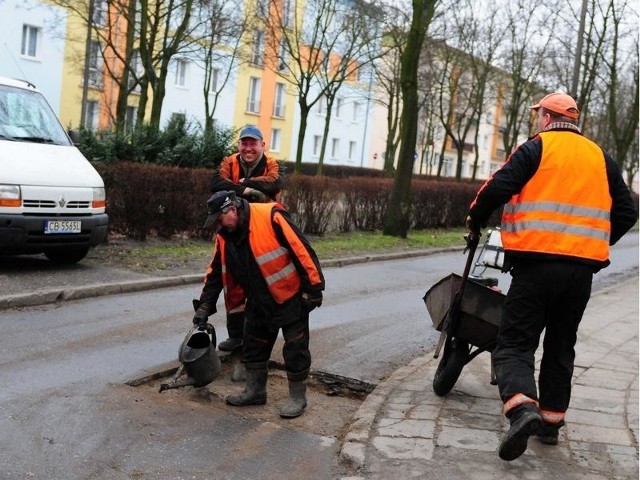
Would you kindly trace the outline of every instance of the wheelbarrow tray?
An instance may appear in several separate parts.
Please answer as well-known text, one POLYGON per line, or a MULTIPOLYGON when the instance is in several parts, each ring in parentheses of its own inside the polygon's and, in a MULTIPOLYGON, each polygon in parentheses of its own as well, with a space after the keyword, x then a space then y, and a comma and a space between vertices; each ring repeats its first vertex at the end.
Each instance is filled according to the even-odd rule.
MULTIPOLYGON (((496 339, 501 320, 502 308, 506 296, 498 291, 469 279, 466 283, 458 311, 451 313, 459 315, 455 332, 446 332, 451 336, 478 347, 484 347, 493 343, 496 339)), ((442 331, 444 323, 460 285, 462 279, 459 275, 452 273, 435 284, 428 290, 423 298, 434 326, 438 331, 442 331)))

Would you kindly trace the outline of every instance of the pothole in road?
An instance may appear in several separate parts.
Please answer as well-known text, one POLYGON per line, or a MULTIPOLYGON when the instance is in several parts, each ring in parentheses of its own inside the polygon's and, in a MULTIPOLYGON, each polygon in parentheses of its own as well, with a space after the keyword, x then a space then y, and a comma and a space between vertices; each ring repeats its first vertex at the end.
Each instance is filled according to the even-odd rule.
POLYGON ((137 388, 138 393, 144 392, 146 400, 154 402, 196 402, 227 410, 231 413, 266 422, 274 423, 286 428, 296 429, 309 433, 341 439, 358 408, 376 385, 350 378, 319 371, 311 371, 307 384, 307 408, 301 416, 293 419, 281 419, 278 412, 288 397, 288 384, 283 365, 272 360, 269 364, 269 374, 267 386, 267 405, 238 407, 226 405, 225 396, 242 392, 245 382, 232 382, 231 375, 233 368, 229 357, 221 352, 222 367, 220 375, 207 386, 198 388, 190 386, 175 388, 160 392, 160 385, 168 383, 178 370, 178 365, 141 378, 128 381, 127 385, 137 388))

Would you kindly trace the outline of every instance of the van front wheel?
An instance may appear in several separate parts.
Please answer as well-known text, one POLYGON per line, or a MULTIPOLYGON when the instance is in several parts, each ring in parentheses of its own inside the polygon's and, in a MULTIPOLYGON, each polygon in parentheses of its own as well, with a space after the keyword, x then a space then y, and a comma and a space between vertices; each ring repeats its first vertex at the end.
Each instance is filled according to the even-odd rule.
POLYGON ((53 249, 44 252, 46 257, 51 261, 57 264, 64 265, 69 265, 74 264, 82 260, 87 254, 89 250, 89 247, 72 247, 74 248, 60 249, 53 249))

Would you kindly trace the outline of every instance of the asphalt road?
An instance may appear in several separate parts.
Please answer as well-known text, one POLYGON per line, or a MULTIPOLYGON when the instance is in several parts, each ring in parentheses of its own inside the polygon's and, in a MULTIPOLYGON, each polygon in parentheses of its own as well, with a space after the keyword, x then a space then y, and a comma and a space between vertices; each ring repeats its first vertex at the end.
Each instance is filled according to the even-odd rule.
MULTIPOLYGON (((125 383, 175 364, 178 344, 191 320, 190 302, 199 292, 198 284, 0 311, 0 374, 4 380, 0 396, 0 477, 48 479, 152 479, 205 478, 253 479, 283 478, 336 479, 345 473, 335 457, 340 442, 339 429, 327 433, 319 427, 343 408, 319 398, 296 423, 282 424, 274 410, 255 409, 258 413, 228 409, 214 387, 212 395, 199 393, 160 395, 154 390, 128 387, 125 383)), ((433 348, 436 336, 421 299, 428 287, 452 271, 460 272, 466 258, 459 252, 326 269, 327 287, 325 304, 312 314, 313 369, 376 383, 400 366, 433 348)), ((28 271, 1 272, 0 285, 20 285, 23 290, 45 288, 39 281, 74 282, 81 278, 96 282, 127 278, 123 271, 108 272, 79 267, 43 276, 35 267, 28 271)), ((613 265, 596 276, 595 289, 638 273, 638 232, 626 236, 612 251, 613 265)), ((212 318, 221 338, 225 338, 223 315, 212 318)), ((500 276, 500 287, 507 289, 508 276, 500 276)), ((280 355, 276 347, 274 360, 280 355)))

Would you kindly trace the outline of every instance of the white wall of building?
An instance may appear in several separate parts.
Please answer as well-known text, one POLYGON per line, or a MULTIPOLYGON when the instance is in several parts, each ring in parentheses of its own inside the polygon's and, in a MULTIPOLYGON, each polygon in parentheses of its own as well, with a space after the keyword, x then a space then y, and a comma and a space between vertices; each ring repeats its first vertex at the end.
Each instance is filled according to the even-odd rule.
MULTIPOLYGON (((371 126, 373 122, 373 104, 369 97, 367 88, 360 85, 344 84, 339 91, 334 102, 323 165, 340 165, 357 167, 366 166, 370 153, 371 126)), ((324 134, 326 111, 326 100, 322 99, 312 107, 308 117, 304 143, 302 161, 306 163, 318 163, 320 156, 320 143, 324 134)), ((288 160, 295 161, 297 146, 297 137, 300 126, 300 110, 296 108, 294 124, 292 132, 293 138, 288 160)), ((309 95, 313 99, 317 94, 317 90, 309 95)))
MULTIPOLYGON (((174 114, 184 114, 189 122, 195 122, 204 127, 205 119, 205 105, 203 89, 205 74, 204 67, 197 61, 181 58, 184 63, 182 69, 186 65, 184 76, 178 74, 179 59, 172 60, 166 85, 166 93, 163 104, 161 119, 161 127, 164 127, 174 114), (184 84, 179 84, 184 78, 184 84)), ((218 98, 214 118, 223 125, 229 127, 234 124, 234 114, 236 91, 236 81, 237 69, 234 69, 227 83, 218 98)), ((224 76, 228 70, 227 64, 220 63, 219 67, 220 75, 219 80, 221 86, 224 81, 224 76)), ((214 101, 214 96, 212 92, 209 97, 210 107, 214 101)))
POLYGON ((56 113, 60 112, 60 102, 66 26, 66 9, 49 5, 36 0, 1 0, 0 5, 0 76, 27 80, 41 90, 56 113), (36 31, 35 52, 27 46, 27 54, 22 53, 23 29, 26 25, 31 32, 36 31))

